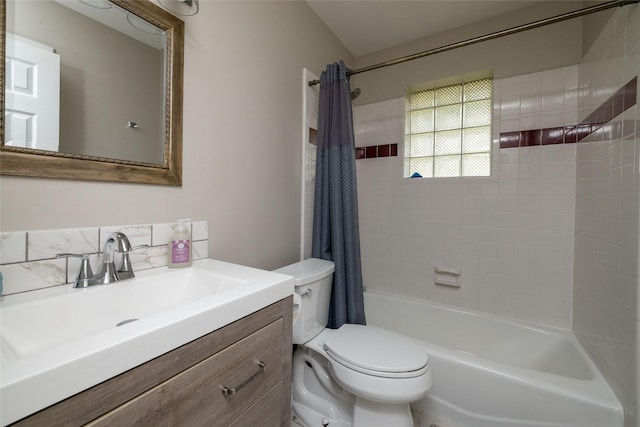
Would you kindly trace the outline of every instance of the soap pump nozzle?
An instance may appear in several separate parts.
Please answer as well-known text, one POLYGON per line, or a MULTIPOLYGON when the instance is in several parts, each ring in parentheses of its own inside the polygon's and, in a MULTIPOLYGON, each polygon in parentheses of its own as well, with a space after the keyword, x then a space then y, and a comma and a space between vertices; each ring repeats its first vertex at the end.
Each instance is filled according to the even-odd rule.
POLYGON ((186 229, 185 223, 189 222, 192 220, 189 218, 184 218, 182 219, 178 219, 177 222, 177 229, 180 231, 182 231, 186 229))

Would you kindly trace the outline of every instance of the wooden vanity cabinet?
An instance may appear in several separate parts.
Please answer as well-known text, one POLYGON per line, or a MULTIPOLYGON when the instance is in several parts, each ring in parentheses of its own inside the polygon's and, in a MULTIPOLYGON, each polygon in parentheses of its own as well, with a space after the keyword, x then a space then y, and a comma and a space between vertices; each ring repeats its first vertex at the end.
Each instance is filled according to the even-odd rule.
POLYGON ((227 426, 239 427, 250 426, 288 426, 290 422, 291 372, 291 330, 292 298, 288 297, 196 340, 182 346, 15 423, 11 426, 78 426, 85 425, 94 427, 115 426, 204 426, 208 427, 227 426), (222 392, 226 386, 228 396, 222 392))

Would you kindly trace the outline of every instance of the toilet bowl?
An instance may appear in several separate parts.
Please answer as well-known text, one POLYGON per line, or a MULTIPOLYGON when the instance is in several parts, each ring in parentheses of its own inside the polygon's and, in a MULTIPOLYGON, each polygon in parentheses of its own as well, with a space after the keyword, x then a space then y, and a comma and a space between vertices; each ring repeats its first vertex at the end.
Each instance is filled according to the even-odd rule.
POLYGON ((409 404, 420 399, 427 393, 432 383, 428 357, 425 348, 419 342, 396 333, 372 326, 346 324, 337 329, 326 329, 328 316, 334 266, 329 260, 309 259, 275 271, 293 276, 295 282, 293 343, 298 345, 293 362, 293 394, 292 409, 297 419, 307 426, 356 427, 374 427, 378 426, 411 427, 413 423, 409 404))

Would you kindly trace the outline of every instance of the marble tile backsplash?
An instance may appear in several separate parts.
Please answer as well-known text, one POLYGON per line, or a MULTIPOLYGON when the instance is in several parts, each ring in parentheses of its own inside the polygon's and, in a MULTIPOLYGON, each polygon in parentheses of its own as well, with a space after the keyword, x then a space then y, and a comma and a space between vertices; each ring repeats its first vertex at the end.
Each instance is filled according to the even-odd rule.
MULTIPOLYGON (((91 266, 95 272, 103 242, 113 232, 120 231, 126 234, 133 247, 147 245, 132 252, 130 256, 135 271, 167 266, 167 244, 175 223, 162 223, 160 224, 148 224, 98 227, 72 229, 22 231, 0 233, 0 271, 3 275, 3 295, 11 294, 73 283, 79 270, 80 262, 79 258, 55 258, 60 253, 90 254, 91 266)), ((192 239, 192 255, 194 260, 208 258, 208 221, 195 221, 190 223, 192 239)))

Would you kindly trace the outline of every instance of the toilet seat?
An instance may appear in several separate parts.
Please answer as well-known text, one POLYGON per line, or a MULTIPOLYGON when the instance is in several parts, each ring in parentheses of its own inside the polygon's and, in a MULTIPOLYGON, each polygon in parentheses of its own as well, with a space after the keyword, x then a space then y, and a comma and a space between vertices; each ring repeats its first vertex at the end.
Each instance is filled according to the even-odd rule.
POLYGON ((418 343, 404 336, 373 326, 346 324, 328 336, 323 346, 326 353, 332 360, 348 368, 363 374, 387 378, 411 378, 424 375, 429 369, 426 349, 418 343))

